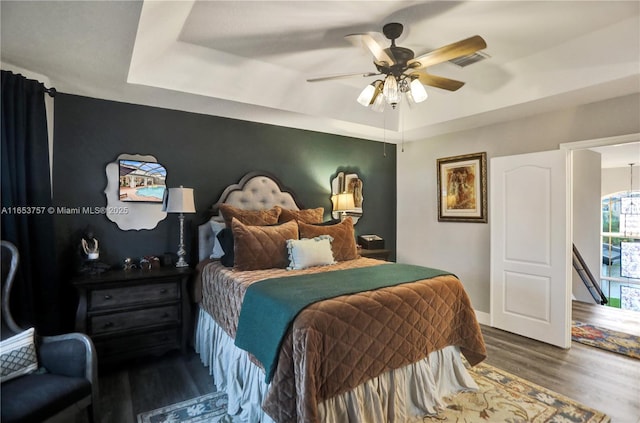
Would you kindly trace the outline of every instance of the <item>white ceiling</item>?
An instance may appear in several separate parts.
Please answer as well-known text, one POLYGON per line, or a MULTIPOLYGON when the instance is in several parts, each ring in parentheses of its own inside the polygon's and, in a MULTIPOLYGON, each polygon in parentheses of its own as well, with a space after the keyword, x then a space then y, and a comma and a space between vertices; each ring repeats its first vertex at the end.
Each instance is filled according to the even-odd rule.
POLYGON ((389 142, 421 140, 434 135, 471 128, 538 113, 640 92, 640 2, 634 1, 162 1, 1 1, 1 57, 3 64, 26 69, 46 76, 59 91, 87 96, 209 114, 389 142), (428 69, 432 73, 467 82, 459 91, 451 92, 427 87, 430 99, 416 106, 378 114, 357 104, 355 100, 362 88, 375 77, 308 83, 307 78, 353 72, 375 72, 370 53, 344 40, 346 34, 380 30, 387 22, 402 22, 406 30, 396 44, 413 49, 417 55, 476 34, 485 38, 491 58, 462 69, 448 62, 428 69))

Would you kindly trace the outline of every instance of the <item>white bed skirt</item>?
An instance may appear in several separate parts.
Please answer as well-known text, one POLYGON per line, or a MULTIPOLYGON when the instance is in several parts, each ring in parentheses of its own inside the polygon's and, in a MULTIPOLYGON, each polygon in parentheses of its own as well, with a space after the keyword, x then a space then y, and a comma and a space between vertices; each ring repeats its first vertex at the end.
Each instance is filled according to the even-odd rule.
MULTIPOLYGON (((458 348, 451 346, 432 353, 426 358, 416 363, 383 374, 345 393, 326 400, 319 405, 319 414, 322 422, 392 423, 407 423, 421 420, 423 416, 436 414, 439 408, 444 406, 442 398, 455 392, 479 389, 465 368, 458 348)), ((207 312, 200 307, 195 337, 195 349, 212 376, 217 389, 227 393, 229 400, 228 413, 247 423, 274 423, 272 419, 260 408, 269 386, 264 381, 264 372, 248 359, 246 352, 236 347, 232 339, 221 329, 207 312)))

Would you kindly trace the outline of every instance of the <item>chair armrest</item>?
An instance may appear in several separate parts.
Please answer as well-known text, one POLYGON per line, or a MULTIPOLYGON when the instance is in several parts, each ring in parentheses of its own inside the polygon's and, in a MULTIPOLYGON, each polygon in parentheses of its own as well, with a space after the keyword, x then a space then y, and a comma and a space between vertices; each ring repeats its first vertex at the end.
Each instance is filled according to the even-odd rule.
POLYGON ((38 357, 40 364, 46 368, 50 373, 76 377, 84 377, 91 382, 97 381, 97 356, 94 345, 91 340, 87 335, 79 333, 71 333, 61 335, 40 337, 38 345, 38 357))

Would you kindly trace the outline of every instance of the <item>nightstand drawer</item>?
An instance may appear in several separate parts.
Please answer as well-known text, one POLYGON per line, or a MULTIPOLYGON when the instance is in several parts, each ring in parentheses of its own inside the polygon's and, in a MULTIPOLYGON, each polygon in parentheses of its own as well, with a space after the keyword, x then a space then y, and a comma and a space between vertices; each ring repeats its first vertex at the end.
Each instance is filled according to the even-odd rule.
POLYGON ((138 334, 125 336, 120 336, 116 338, 110 336, 104 337, 96 337, 94 341, 95 346, 98 352, 99 359, 107 362, 123 358, 124 356, 137 355, 142 351, 149 351, 159 347, 171 347, 175 348, 180 346, 181 340, 179 327, 172 329, 165 329, 138 334))
POLYGON ((175 282, 160 283, 135 285, 133 286, 104 289, 92 290, 90 296, 90 304, 89 306, 91 310, 128 305, 144 302, 145 303, 175 299, 179 298, 179 286, 176 280, 175 282))
POLYGON ((179 308, 178 304, 169 306, 143 309, 139 310, 122 312, 104 315, 92 316, 90 322, 91 333, 95 335, 111 332, 153 325, 173 323, 180 323, 179 308))

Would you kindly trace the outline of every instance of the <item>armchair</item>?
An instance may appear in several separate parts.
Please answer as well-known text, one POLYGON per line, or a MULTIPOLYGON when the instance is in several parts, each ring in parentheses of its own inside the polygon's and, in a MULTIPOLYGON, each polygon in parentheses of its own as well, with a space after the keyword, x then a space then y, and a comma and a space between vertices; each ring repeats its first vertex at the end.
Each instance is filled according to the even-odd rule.
MULTIPOLYGON (((35 346, 37 354, 38 370, 3 381, 0 387, 0 419, 3 423, 18 422, 36 422, 73 421, 74 416, 82 410, 87 410, 89 422, 98 423, 98 395, 97 358, 94 346, 90 338, 82 333, 71 333, 55 336, 35 336, 35 346)), ((10 310, 10 295, 18 265, 19 257, 17 249, 12 243, 2 240, 1 244, 2 254, 2 340, 25 331, 16 324, 10 310)), ((5 351, 2 350, 3 362, 2 375, 5 379, 5 351)))

